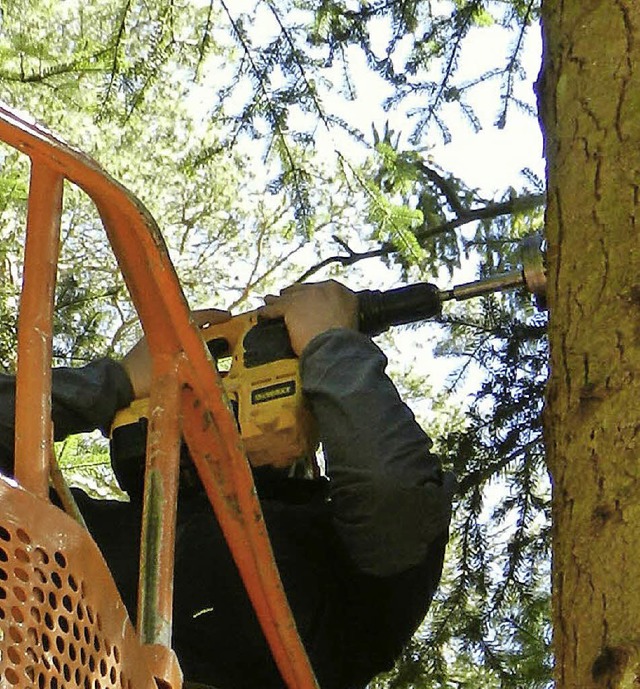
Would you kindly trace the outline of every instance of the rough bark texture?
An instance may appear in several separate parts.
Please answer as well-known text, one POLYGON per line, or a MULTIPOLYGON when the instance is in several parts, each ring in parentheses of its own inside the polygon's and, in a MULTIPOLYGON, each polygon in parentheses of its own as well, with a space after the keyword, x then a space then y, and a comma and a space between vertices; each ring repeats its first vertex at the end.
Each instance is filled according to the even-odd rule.
POLYGON ((553 586, 557 689, 640 688, 640 231, 640 0, 549 0, 542 3, 545 50, 539 93, 547 160, 548 206, 547 215, 551 364, 546 425, 549 464, 554 486, 554 545, 553 586))

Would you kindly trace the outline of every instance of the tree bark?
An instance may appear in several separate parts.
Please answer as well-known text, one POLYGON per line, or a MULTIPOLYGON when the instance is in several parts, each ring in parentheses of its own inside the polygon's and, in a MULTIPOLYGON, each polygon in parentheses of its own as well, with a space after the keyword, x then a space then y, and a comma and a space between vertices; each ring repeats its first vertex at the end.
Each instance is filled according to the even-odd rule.
POLYGON ((545 424, 548 459, 554 493, 553 615, 557 689, 640 688, 640 234, 638 230, 640 170, 640 0, 543 0, 544 52, 539 94, 547 164, 548 205, 546 219, 549 288, 551 369, 545 424))

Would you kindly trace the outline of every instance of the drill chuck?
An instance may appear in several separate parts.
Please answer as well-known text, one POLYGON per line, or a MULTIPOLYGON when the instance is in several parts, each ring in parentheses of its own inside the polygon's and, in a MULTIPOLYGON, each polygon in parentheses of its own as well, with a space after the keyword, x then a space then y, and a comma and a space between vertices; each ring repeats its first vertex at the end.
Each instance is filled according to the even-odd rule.
POLYGON ((438 288, 434 285, 429 283, 419 283, 386 291, 374 290, 366 290, 358 292, 359 330, 364 333, 372 336, 380 334, 392 326, 400 325, 428 319, 439 316, 441 311, 441 301, 438 288))

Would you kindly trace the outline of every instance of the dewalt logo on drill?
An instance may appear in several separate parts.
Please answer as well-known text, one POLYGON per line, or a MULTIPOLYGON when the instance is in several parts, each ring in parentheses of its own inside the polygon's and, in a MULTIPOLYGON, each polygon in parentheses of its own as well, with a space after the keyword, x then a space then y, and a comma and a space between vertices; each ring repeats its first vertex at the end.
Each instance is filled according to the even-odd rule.
POLYGON ((253 405, 295 395, 296 391, 296 385, 295 380, 291 380, 257 389, 251 392, 251 402, 253 405))

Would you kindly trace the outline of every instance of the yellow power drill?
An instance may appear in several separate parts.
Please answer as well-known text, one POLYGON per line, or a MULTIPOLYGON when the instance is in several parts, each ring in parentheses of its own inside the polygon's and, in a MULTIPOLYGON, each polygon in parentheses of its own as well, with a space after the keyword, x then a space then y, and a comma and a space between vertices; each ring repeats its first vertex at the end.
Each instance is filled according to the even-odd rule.
MULTIPOLYGON (((289 467, 302 457, 312 457, 317 447, 317 436, 313 419, 303 399, 297 359, 291 347, 283 319, 265 320, 259 318, 256 310, 238 315, 223 323, 207 328, 203 333, 207 346, 221 373, 224 388, 234 410, 249 461, 254 466, 269 465, 280 468, 289 467)), ((524 286, 539 299, 544 299, 546 281, 539 241, 523 245, 523 269, 454 287, 443 292, 431 283, 420 283, 386 291, 366 290, 357 293, 360 332, 374 336, 393 326, 430 319, 440 315, 443 302, 453 299, 462 300, 492 292, 524 286)), ((112 428, 112 453, 143 456, 148 412, 148 399, 141 399, 117 413, 112 428)))
MULTIPOLYGON (((220 372, 225 390, 235 414, 249 460, 255 466, 267 464, 278 467, 289 466, 315 448, 316 436, 311 416, 302 399, 297 357, 291 347, 287 330, 283 319, 259 320, 257 310, 235 316, 225 322, 210 327, 203 331, 206 344, 220 372)), ((132 443, 131 432, 137 425, 145 433, 149 399, 137 399, 128 407, 121 410, 116 414, 111 431, 113 447, 124 447, 123 432, 128 434, 127 442, 132 443)))

